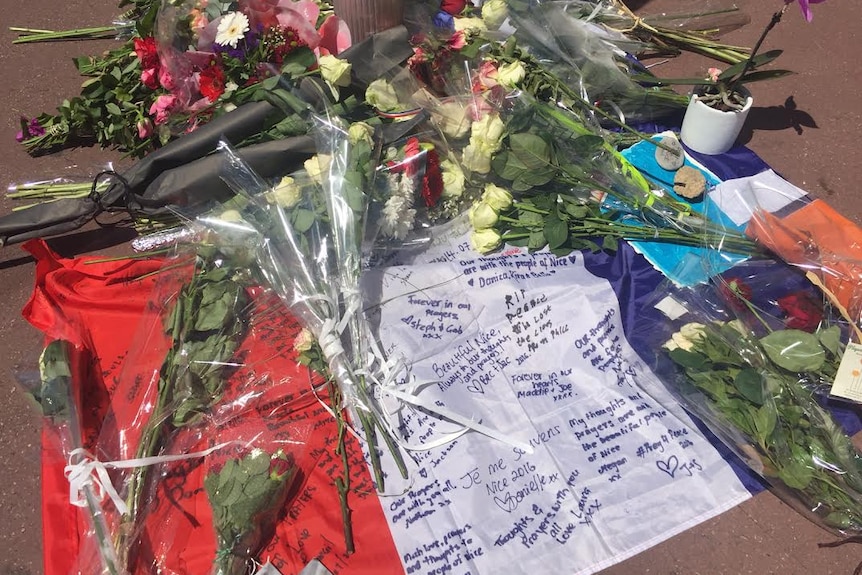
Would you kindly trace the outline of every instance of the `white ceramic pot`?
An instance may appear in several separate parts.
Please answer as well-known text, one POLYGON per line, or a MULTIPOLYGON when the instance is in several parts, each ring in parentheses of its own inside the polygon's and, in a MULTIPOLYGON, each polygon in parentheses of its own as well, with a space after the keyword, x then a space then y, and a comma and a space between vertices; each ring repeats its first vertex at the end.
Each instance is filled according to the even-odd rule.
POLYGON ((403 24, 404 0, 334 0, 333 6, 336 14, 347 24, 351 34, 353 44, 360 42, 373 34, 403 24))
POLYGON ((684 144, 693 150, 704 154, 715 155, 727 152, 734 144, 745 122, 753 103, 753 98, 748 94, 743 110, 726 112, 714 109, 701 102, 697 93, 693 93, 683 120, 681 131, 681 139, 684 144))

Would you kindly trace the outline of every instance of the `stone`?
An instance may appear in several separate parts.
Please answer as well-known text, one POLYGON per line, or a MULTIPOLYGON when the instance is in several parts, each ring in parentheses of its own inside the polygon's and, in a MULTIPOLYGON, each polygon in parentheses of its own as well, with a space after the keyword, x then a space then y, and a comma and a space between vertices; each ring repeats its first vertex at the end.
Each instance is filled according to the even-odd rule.
POLYGON ((676 172, 674 179, 674 192, 680 196, 688 200, 694 200, 703 194, 706 188, 706 179, 703 173, 699 170, 689 166, 684 166, 676 172))
POLYGON ((683 167, 685 161, 685 157, 683 149, 679 141, 675 135, 667 135, 661 140, 661 144, 673 150, 673 151, 668 150, 660 146, 656 146, 655 158, 660 167, 668 171, 675 171, 683 167))

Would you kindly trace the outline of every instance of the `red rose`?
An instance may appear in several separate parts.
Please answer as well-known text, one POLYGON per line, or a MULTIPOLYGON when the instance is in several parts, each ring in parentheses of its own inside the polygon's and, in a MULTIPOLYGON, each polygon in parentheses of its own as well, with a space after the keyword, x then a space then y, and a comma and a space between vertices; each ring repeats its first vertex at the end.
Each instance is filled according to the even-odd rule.
POLYGON ((152 36, 145 38, 134 38, 134 50, 141 63, 141 67, 144 69, 149 69, 158 68, 159 64, 159 59, 155 40, 152 36))
POLYGON ((726 280, 719 287, 719 291, 723 298, 730 306, 738 311, 742 311, 747 310, 752 297, 752 290, 750 286, 740 279, 736 278, 726 280))
POLYGON ((427 206, 432 207, 437 204, 442 194, 443 188, 443 182, 439 159, 436 150, 432 149, 427 152, 427 156, 425 172, 422 182, 422 188, 421 192, 427 206))
POLYGON ((445 12, 453 16, 458 15, 465 9, 467 3, 466 0, 443 0, 441 3, 440 10, 445 12))
POLYGON ((199 87, 200 93, 204 96, 211 102, 215 102, 225 91, 225 78, 223 70, 214 63, 200 72, 199 87))
POLYGON ((280 454, 273 457, 270 461, 269 474, 271 479, 277 481, 282 481, 292 472, 292 466, 285 456, 280 454))
POLYGON ((822 306, 811 295, 806 292, 797 292, 781 298, 777 302, 779 307, 786 316, 785 324, 788 328, 811 332, 816 330, 823 318, 823 313, 822 306))

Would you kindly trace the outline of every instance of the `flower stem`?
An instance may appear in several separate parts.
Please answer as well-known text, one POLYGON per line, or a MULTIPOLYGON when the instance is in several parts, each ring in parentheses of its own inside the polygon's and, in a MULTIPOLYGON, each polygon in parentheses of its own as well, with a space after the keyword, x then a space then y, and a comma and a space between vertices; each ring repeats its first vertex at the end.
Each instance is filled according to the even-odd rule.
POLYGON ((781 9, 773 14, 771 20, 762 33, 752 50, 741 72, 729 86, 728 90, 734 93, 742 80, 754 65, 754 59, 758 53, 768 33, 780 22, 785 11, 787 10, 789 3, 786 2, 781 9))

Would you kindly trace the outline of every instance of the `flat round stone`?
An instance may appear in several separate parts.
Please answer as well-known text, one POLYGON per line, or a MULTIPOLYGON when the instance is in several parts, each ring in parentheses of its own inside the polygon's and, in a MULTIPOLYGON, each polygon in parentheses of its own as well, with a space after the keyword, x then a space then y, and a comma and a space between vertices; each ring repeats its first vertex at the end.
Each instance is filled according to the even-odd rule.
POLYGON ((698 198, 706 190, 706 179, 704 175, 700 170, 688 166, 684 166, 676 172, 674 179, 674 192, 682 197, 690 200, 698 198))
POLYGON ((675 171, 681 168, 684 164, 685 159, 684 152, 680 143, 675 135, 667 135, 661 140, 661 144, 671 149, 666 149, 660 146, 656 146, 655 158, 660 167, 669 171, 675 171))

